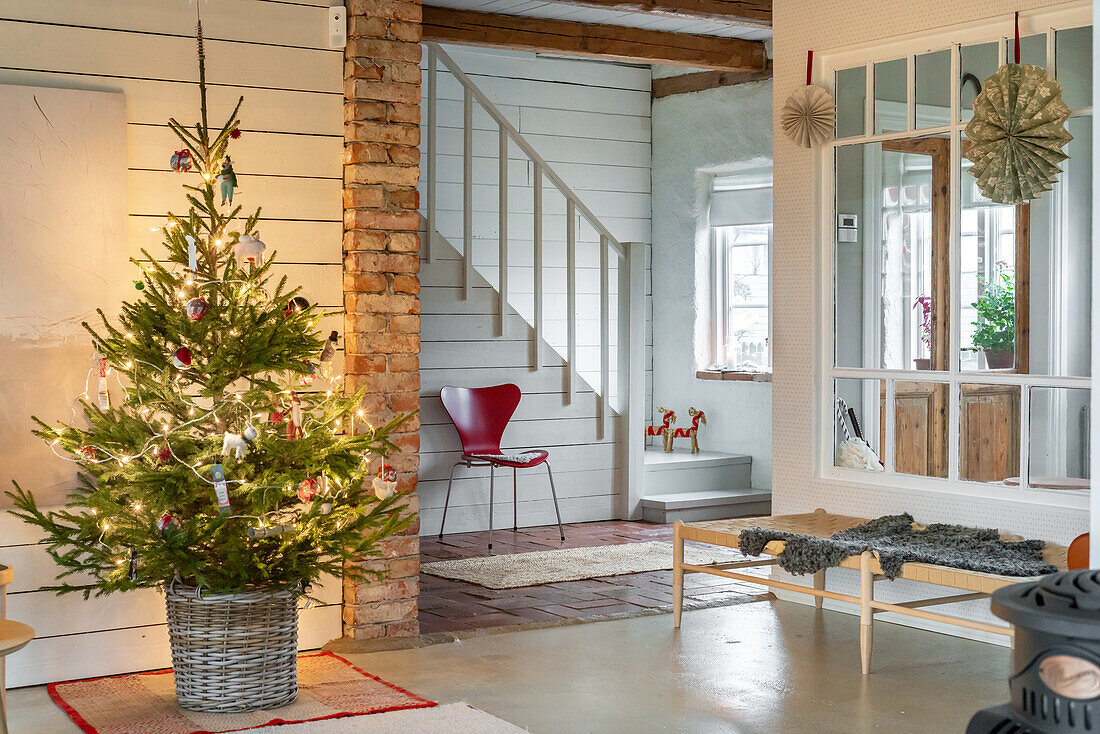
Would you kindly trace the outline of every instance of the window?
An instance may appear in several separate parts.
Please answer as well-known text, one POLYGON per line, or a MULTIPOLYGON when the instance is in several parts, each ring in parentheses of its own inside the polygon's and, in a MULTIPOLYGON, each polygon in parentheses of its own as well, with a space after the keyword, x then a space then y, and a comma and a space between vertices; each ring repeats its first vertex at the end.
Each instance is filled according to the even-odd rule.
POLYGON ((771 173, 769 169, 713 178, 710 212, 712 260, 713 328, 712 369, 748 372, 770 372, 771 247, 772 241, 771 208, 771 173))
POLYGON ((966 127, 978 88, 1009 52, 1011 20, 961 29, 948 47, 941 36, 890 43, 880 48, 835 52, 822 60, 837 99, 837 138, 823 147, 823 186, 830 203, 823 211, 823 227, 828 244, 822 284, 833 314, 823 322, 820 394, 822 467, 825 476, 883 482, 902 487, 937 487, 944 490, 1020 496, 1019 492, 1056 492, 1071 505, 1088 492, 1089 403, 1091 339, 1091 30, 1087 8, 1035 12, 1024 25, 1044 31, 1024 37, 1023 62, 1043 65, 1062 82, 1072 114, 1066 125, 1073 137, 1055 187, 1036 200, 1016 206, 997 205, 982 196, 968 170, 966 127), (850 442, 862 439, 875 452, 871 461, 850 442))

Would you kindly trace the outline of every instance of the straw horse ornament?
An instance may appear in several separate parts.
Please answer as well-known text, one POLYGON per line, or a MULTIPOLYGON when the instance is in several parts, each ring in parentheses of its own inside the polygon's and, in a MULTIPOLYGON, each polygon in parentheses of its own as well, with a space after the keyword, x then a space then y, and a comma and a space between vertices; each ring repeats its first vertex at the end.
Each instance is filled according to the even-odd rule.
POLYGON ((662 407, 657 407, 657 411, 664 416, 662 425, 651 425, 646 427, 646 440, 651 436, 656 437, 658 436, 662 438, 663 445, 665 452, 672 452, 672 446, 671 442, 672 432, 671 425, 676 422, 675 412, 662 407))
POLYGON ((688 412, 692 419, 692 425, 688 428, 681 428, 675 429, 667 440, 667 451, 671 451, 674 438, 690 438, 691 444, 691 449, 690 453, 694 454, 700 451, 697 438, 700 422, 704 425, 707 423, 704 412, 693 407, 690 407, 688 412))

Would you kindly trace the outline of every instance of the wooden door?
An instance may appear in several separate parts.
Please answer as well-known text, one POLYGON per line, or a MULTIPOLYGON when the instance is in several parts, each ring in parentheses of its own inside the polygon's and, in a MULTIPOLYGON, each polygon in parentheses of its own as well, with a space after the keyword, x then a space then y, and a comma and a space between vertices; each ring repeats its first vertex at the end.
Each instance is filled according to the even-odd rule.
POLYGON ((988 482, 999 482, 1019 474, 1020 389, 1014 386, 965 384, 960 387, 960 478, 971 481, 988 482))
MULTIPOLYGON (((921 476, 946 477, 948 467, 947 426, 948 387, 945 383, 922 382, 896 382, 895 386, 894 407, 894 426, 895 444, 894 467, 896 472, 921 476)), ((886 399, 884 386, 881 400, 882 412, 880 418, 880 445, 885 445, 886 399)))

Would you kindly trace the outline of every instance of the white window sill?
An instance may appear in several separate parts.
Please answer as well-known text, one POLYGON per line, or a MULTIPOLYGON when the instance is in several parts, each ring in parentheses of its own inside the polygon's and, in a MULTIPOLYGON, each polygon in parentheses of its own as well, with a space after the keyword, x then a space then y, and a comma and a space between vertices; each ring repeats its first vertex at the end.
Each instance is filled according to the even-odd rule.
POLYGON ((768 382, 772 381, 772 372, 753 372, 733 370, 720 370, 708 369, 706 370, 697 370, 696 375, 697 379, 710 380, 735 381, 768 382))

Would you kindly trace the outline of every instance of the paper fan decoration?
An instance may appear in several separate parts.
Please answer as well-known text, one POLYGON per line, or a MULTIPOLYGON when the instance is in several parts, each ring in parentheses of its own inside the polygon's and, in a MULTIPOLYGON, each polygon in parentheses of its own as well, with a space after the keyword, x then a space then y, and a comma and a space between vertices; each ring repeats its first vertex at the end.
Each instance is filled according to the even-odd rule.
POLYGON ((966 157, 974 163, 969 171, 984 196, 999 204, 1019 204, 1038 197, 1053 186, 1061 169, 1059 164, 1069 158, 1062 148, 1073 139, 1064 126, 1071 111, 1062 98, 1063 87, 1041 67, 1019 63, 1018 25, 1016 63, 1005 64, 986 80, 974 104, 974 116, 965 129, 970 145, 966 157))
POLYGON ((780 126, 786 136, 801 147, 808 148, 829 139, 833 133, 835 117, 835 104, 832 94, 825 88, 811 84, 812 78, 813 50, 807 52, 806 79, 806 86, 789 96, 780 112, 780 126))
POLYGON ((801 88, 786 99, 780 115, 780 126, 786 136, 800 146, 806 149, 830 139, 833 133, 835 116, 835 105, 833 97, 829 91, 820 86, 812 85, 801 88))

